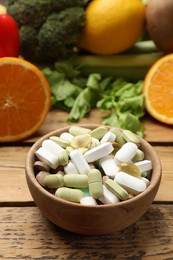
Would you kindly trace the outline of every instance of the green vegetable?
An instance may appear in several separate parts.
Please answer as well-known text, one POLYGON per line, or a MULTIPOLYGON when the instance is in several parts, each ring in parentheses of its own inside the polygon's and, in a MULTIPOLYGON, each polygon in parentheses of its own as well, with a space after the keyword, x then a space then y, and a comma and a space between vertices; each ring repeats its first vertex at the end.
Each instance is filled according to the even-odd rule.
POLYGON ((81 67, 68 60, 69 61, 56 62, 54 68, 46 68, 42 70, 50 85, 52 96, 52 106, 69 112, 68 119, 69 123, 80 120, 82 118, 88 115, 92 108, 99 108, 103 114, 103 119, 102 123, 123 128, 128 129, 141 136, 144 134, 144 127, 140 120, 144 114, 144 97, 142 93, 142 89, 143 81, 133 82, 128 82, 122 78, 108 77, 103 77, 101 74, 93 73, 88 76, 83 76, 83 67, 81 67))
POLYGON ((35 62, 50 62, 55 61, 58 59, 66 57, 70 54, 74 54, 74 47, 76 46, 81 30, 83 27, 85 19, 84 4, 83 0, 61 0, 57 1, 53 0, 17 0, 15 1, 7 0, 7 10, 10 15, 15 19, 19 27, 21 44, 21 55, 26 59, 35 62))
POLYGON ((148 70, 157 60, 163 56, 163 53, 154 51, 151 51, 153 45, 150 41, 149 46, 147 42, 141 42, 137 44, 133 48, 128 50, 126 53, 114 55, 107 55, 103 56, 99 55, 90 55, 86 54, 82 55, 76 55, 74 62, 78 65, 83 66, 83 72, 87 75, 93 72, 100 73, 103 77, 111 75, 117 77, 124 77, 130 79, 137 79, 135 80, 143 79, 148 71, 148 70), (150 47, 150 52, 149 50, 150 47))

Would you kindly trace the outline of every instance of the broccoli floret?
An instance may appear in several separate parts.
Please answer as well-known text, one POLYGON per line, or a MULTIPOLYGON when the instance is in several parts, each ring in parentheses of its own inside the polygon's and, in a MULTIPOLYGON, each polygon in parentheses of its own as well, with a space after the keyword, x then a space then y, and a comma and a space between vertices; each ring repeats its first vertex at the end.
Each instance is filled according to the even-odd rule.
POLYGON ((20 33, 21 47, 21 53, 23 57, 31 61, 40 62, 51 62, 64 57, 73 51, 73 49, 76 44, 82 28, 84 25, 85 19, 84 0, 14 0, 7 0, 8 3, 7 6, 8 13, 15 19, 18 24, 20 33))
POLYGON ((19 26, 25 25, 29 25, 33 27, 39 28, 46 19, 47 17, 51 12, 52 11, 50 1, 46 0, 20 0, 16 1, 12 4, 7 6, 8 13, 15 18, 15 19, 19 26))
POLYGON ((18 1, 11 0, 7 0, 7 5, 8 13, 17 21, 18 25, 22 26, 23 25, 30 25, 37 28, 41 26, 41 25, 46 19, 49 14, 59 11, 64 10, 69 7, 81 6, 85 6, 84 5, 83 1, 79 0, 16 0, 18 1))
POLYGON ((72 8, 67 8, 67 9, 58 13, 55 13, 49 16, 46 21, 43 25, 39 32, 38 38, 39 40, 40 46, 44 53, 48 53, 47 54, 50 58, 51 59, 55 58, 55 54, 54 50, 56 49, 56 58, 65 56, 69 53, 66 52, 70 52, 74 49, 73 48, 77 42, 79 34, 80 31, 84 24, 84 15, 83 8, 79 7, 70 7, 72 8))
POLYGON ((32 27, 28 26, 22 26, 20 29, 21 48, 21 55, 25 57, 25 59, 31 59, 31 55, 32 56, 32 60, 36 60, 35 61, 39 60, 41 61, 40 57, 42 57, 42 55, 40 47, 39 48, 38 33, 39 31, 36 29, 32 27), (29 43, 31 44, 28 44, 29 43))

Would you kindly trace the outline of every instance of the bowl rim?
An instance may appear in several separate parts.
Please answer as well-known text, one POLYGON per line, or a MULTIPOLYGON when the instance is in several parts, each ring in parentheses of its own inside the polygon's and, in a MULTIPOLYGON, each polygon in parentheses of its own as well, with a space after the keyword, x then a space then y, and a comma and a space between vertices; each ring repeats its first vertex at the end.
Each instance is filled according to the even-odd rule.
MULTIPOLYGON (((71 125, 59 128, 50 132, 46 134, 40 138, 32 145, 27 154, 25 164, 25 174, 27 182, 28 184, 28 179, 30 180, 37 190, 38 189, 44 196, 48 196, 50 199, 58 202, 65 205, 76 208, 83 208, 90 209, 88 208, 104 209, 108 208, 121 207, 132 204, 133 203, 139 200, 143 197, 145 197, 145 194, 152 192, 152 190, 154 190, 156 185, 160 185, 162 174, 162 167, 160 159, 158 155, 152 146, 144 139, 139 136, 137 136, 142 144, 143 145, 147 148, 148 148, 151 154, 152 154, 153 160, 152 164, 156 165, 155 166, 155 168, 151 171, 155 171, 157 173, 153 175, 151 175, 151 180, 150 184, 146 189, 146 190, 130 199, 113 204, 109 204, 89 205, 82 205, 79 203, 71 202, 57 197, 53 194, 52 194, 47 190, 39 184, 35 177, 34 169, 33 168, 34 157, 35 152, 38 148, 38 144, 40 144, 46 139, 53 135, 57 134, 58 132, 62 132, 67 131, 70 127, 75 125, 71 125)), ((88 128, 95 128, 99 126, 102 126, 102 124, 77 124, 74 126, 78 126, 88 128)), ((109 128, 114 127, 107 125, 103 125, 109 128)))

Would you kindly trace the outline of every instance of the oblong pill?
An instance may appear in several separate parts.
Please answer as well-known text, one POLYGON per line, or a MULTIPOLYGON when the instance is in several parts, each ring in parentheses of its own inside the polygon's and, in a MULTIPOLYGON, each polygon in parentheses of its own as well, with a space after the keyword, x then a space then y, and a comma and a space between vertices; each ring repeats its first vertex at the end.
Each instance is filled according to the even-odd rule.
POLYGON ((44 187, 45 187, 45 177, 49 175, 50 175, 50 173, 46 171, 40 171, 36 176, 36 181, 37 179, 38 183, 44 187))
POLYGON ((77 169, 80 174, 88 174, 89 170, 90 172, 90 167, 85 158, 81 152, 78 150, 77 149, 73 150, 70 154, 70 157, 72 161, 75 165, 77 169))
POLYGON ((145 177, 141 177, 141 180, 145 182, 147 188, 150 184, 150 181, 146 178, 145 177))
POLYGON ((52 140, 48 139, 46 141, 45 139, 42 143, 42 147, 46 149, 50 152, 57 156, 58 156, 59 152, 64 151, 64 149, 58 144, 52 140))
POLYGON ((60 139, 61 138, 69 142, 71 142, 71 141, 74 136, 68 132, 64 132, 60 135, 60 139))
POLYGON ((97 204, 96 200, 92 197, 88 196, 89 197, 84 197, 80 200, 80 204, 83 205, 90 205, 88 206, 93 205, 97 205, 97 204))
POLYGON ((49 139, 55 142, 62 147, 65 148, 70 145, 70 142, 64 139, 57 136, 51 136, 49 139))
POLYGON ((65 166, 66 165, 67 165, 69 160, 68 153, 66 150, 62 150, 64 151, 59 152, 58 157, 59 161, 59 165, 65 166))
POLYGON ((126 129, 124 130, 123 131, 123 136, 126 141, 129 142, 135 143, 137 145, 141 144, 140 143, 140 142, 139 138, 131 131, 126 129))
POLYGON ((142 161, 144 158, 144 152, 142 150, 138 149, 136 154, 133 158, 133 160, 132 158, 133 162, 135 162, 142 161))
POLYGON ((124 172, 119 172, 117 173, 115 178, 118 184, 120 185, 129 192, 133 194, 134 195, 136 195, 142 192, 146 189, 146 185, 144 181, 140 179, 130 175, 124 172))
POLYGON ((114 142, 116 138, 116 135, 113 133, 109 131, 101 138, 100 142, 114 142))
POLYGON ((91 133, 91 129, 85 128, 86 127, 75 126, 71 126, 69 129, 69 133, 73 135, 74 136, 86 134, 90 134, 91 133))
POLYGON ((88 177, 89 191, 91 196, 96 199, 101 198, 99 197, 103 196, 103 190, 102 177, 101 172, 97 169, 91 169, 88 173, 88 177))
POLYGON ((63 186, 64 184, 64 179, 62 175, 60 174, 50 174, 46 176, 44 180, 44 183, 46 187, 51 188, 58 188, 63 186))
POLYGON ((119 149, 115 155, 115 160, 118 160, 120 162, 127 162, 131 160, 136 154, 138 149, 138 146, 135 144, 131 142, 128 142, 126 143, 119 149))
POLYGON ((129 197, 128 192, 122 187, 118 184, 116 180, 108 179, 107 179, 104 184, 105 184, 106 188, 112 192, 114 194, 121 200, 127 200, 129 197))
POLYGON ((67 174, 79 174, 79 173, 75 165, 70 161, 65 167, 64 165, 64 172, 67 174))
POLYGON ((81 190, 77 189, 69 188, 65 187, 61 187, 56 190, 55 195, 57 197, 68 201, 80 203, 80 201, 84 196, 83 192, 81 190))
POLYGON ((84 174, 68 174, 64 176, 64 185, 68 187, 79 188, 87 188, 88 186, 88 176, 84 174))
POLYGON ((101 126, 99 127, 98 127, 92 130, 90 134, 91 134, 91 136, 95 138, 100 139, 108 132, 108 128, 105 126, 101 126))
POLYGON ((84 155, 84 156, 88 162, 93 162, 103 157, 104 156, 105 156, 112 152, 114 148, 113 147, 111 143, 109 142, 105 142, 107 143, 103 143, 87 151, 84 155))
POLYGON ((115 176, 119 169, 115 162, 115 160, 111 157, 113 156, 107 155, 103 157, 99 160, 99 163, 105 174, 110 177, 115 177, 115 176))
POLYGON ((120 201, 118 197, 109 190, 107 189, 105 185, 103 185, 103 196, 98 199, 104 204, 114 204, 119 202, 120 201))
POLYGON ((41 161, 35 161, 34 166, 34 171, 37 173, 41 172, 39 171, 44 171, 49 172, 50 171, 50 167, 45 163, 41 161))
POLYGON ((149 160, 145 160, 137 162, 134 164, 140 168, 142 172, 146 172, 150 170, 152 170, 152 162, 149 160))
POLYGON ((55 169, 59 166, 59 163, 57 155, 56 157, 55 155, 44 148, 42 147, 40 147, 35 153, 35 154, 39 160, 44 162, 49 165, 50 168, 55 169))

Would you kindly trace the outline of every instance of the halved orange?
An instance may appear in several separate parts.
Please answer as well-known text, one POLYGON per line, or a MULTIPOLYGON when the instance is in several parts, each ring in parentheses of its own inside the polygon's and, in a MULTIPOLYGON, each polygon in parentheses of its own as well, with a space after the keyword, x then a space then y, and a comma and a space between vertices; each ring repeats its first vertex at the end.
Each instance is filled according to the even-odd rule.
POLYGON ((48 83, 46 79, 41 70, 31 63, 19 58, 4 57, 6 58, 0 58, 0 142, 12 142, 21 140, 26 138, 30 136, 36 132, 43 123, 49 111, 50 107, 50 88, 48 83))
POLYGON ((143 92, 145 97, 145 103, 146 109, 151 116, 157 120, 164 123, 168 124, 173 125, 173 54, 169 54, 164 56, 154 63, 146 75, 144 82, 143 92))

